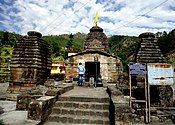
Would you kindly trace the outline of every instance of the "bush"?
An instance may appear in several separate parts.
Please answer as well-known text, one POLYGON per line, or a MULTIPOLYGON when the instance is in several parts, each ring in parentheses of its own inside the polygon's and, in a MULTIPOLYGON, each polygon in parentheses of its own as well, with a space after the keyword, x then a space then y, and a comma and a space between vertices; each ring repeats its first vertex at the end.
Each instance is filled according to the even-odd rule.
POLYGON ((5 124, 1 118, 0 121, 0 125, 5 125, 5 124))

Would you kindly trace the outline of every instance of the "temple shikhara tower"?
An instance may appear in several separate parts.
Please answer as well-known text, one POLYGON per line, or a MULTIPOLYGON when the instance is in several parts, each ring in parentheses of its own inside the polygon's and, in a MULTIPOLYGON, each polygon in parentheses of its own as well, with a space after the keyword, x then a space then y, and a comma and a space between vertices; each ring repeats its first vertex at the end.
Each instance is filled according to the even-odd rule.
POLYGON ((48 43, 41 38, 42 36, 42 34, 37 32, 31 31, 27 32, 28 36, 24 36, 20 42, 18 42, 14 48, 13 55, 10 68, 11 69, 11 73, 10 82, 8 90, 11 92, 16 92, 28 90, 36 86, 37 85, 42 84, 46 81, 48 76, 49 76, 51 68, 51 62, 50 55, 51 57, 50 49, 48 43))
POLYGON ((84 46, 84 50, 95 50, 104 51, 108 51, 109 48, 108 45, 107 35, 106 37, 105 33, 103 33, 103 29, 101 27, 97 26, 93 26, 90 30, 90 34, 89 32, 88 34, 85 41, 84 46))
POLYGON ((67 65, 66 68, 66 80, 69 81, 73 81, 78 76, 77 71, 78 64, 81 62, 85 67, 86 71, 85 76, 86 80, 88 81, 90 77, 94 77, 96 80, 95 76, 101 76, 102 80, 105 83, 111 82, 116 82, 118 77, 121 72, 123 72, 123 67, 121 62, 119 58, 115 56, 108 53, 109 48, 108 44, 108 40, 107 37, 103 31, 103 29, 97 25, 98 21, 98 15, 96 14, 94 21, 95 25, 91 28, 89 33, 88 33, 84 43, 84 50, 74 55, 69 56, 66 60, 67 65))
POLYGON ((141 41, 138 49, 137 52, 135 59, 136 62, 147 63, 165 63, 166 61, 166 60, 161 51, 158 45, 157 40, 158 39, 156 39, 154 34, 149 32, 145 32, 147 33, 143 33, 139 35, 139 38, 141 38, 141 41))

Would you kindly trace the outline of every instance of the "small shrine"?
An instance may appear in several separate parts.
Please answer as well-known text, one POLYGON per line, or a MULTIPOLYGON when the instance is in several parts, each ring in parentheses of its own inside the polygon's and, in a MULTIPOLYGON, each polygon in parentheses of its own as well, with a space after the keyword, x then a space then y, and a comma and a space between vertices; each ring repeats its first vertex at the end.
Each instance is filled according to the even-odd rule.
POLYGON ((38 32, 30 31, 26 34, 28 34, 28 36, 24 36, 20 42, 17 42, 17 43, 14 48, 13 55, 11 62, 10 68, 11 73, 10 82, 8 90, 10 93, 15 92, 17 92, 29 90, 33 88, 37 85, 42 84, 46 81, 48 76, 50 75, 51 65, 51 60, 50 55, 51 57, 50 49, 48 43, 41 38, 42 36, 42 34, 38 32))
POLYGON ((85 75, 85 77, 86 81, 90 81, 89 80, 92 76, 95 80, 99 75, 101 77, 103 82, 106 83, 112 83, 117 81, 118 77, 123 71, 123 67, 122 63, 119 58, 115 56, 108 53, 109 48, 108 44, 108 40, 107 37, 103 31, 103 29, 97 25, 98 21, 98 16, 96 15, 94 19, 94 21, 95 25, 91 28, 89 33, 88 33, 84 43, 84 50, 74 55, 68 56, 68 58, 66 60, 66 74, 65 72, 66 80, 68 81, 72 81, 78 77, 77 69, 78 65, 80 62, 84 65, 86 70, 85 75))
POLYGON ((141 41, 139 46, 138 47, 138 51, 137 51, 135 60, 136 62, 145 63, 164 63, 166 62, 165 58, 162 53, 158 45, 157 40, 158 39, 156 39, 154 34, 149 32, 145 32, 147 33, 143 33, 139 35, 139 38, 141 38, 141 41))

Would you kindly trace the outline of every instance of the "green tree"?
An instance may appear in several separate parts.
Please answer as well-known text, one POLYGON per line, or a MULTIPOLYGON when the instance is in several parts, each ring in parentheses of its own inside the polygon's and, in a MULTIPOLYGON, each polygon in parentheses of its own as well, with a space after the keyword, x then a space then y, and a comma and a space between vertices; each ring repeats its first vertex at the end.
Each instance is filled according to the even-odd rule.
POLYGON ((174 40, 175 36, 175 29, 171 31, 167 34, 165 30, 162 34, 163 34, 159 39, 158 37, 158 42, 159 46, 165 56, 168 52, 169 52, 173 50, 174 50, 175 46, 175 38, 174 40))
POLYGON ((73 44, 73 39, 74 35, 70 34, 69 37, 69 39, 66 46, 68 48, 72 48, 73 44))

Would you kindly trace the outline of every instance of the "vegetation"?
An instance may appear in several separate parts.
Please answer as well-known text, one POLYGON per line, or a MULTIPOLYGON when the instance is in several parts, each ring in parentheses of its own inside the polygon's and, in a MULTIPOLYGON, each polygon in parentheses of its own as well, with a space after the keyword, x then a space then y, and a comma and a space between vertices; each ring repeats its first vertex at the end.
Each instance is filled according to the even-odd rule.
POLYGON ((122 61, 124 68, 125 71, 127 71, 127 66, 128 62, 129 62, 136 51, 138 44, 140 40, 138 37, 124 36, 115 35, 109 38, 109 43, 110 53, 115 55, 116 56, 120 57, 122 61))
POLYGON ((168 33, 164 31, 165 32, 160 32, 156 33, 157 38, 158 36, 158 41, 160 48, 162 51, 164 55, 165 55, 175 49, 175 29, 173 30, 168 33))
POLYGON ((0 119, 0 125, 5 125, 3 121, 3 120, 0 119))
POLYGON ((9 67, 10 61, 12 56, 13 48, 16 42, 19 40, 20 36, 20 35, 13 33, 4 32, 0 31, 0 82, 5 82, 7 81, 7 77, 6 76, 8 75, 9 71, 9 67))
MULTIPOLYGON (((52 60, 60 59, 68 57, 67 56, 67 48, 70 48, 71 47, 73 52, 79 52, 81 49, 83 45, 84 41, 84 39, 83 38, 78 36, 75 34, 73 38, 69 38, 71 37, 68 35, 62 35, 56 36, 58 35, 52 36, 54 35, 48 36, 44 36, 43 39, 48 42, 51 48, 52 54, 52 60), (61 57, 59 58, 56 57, 61 57)), ((59 60, 57 61, 61 61, 63 60, 59 60)))
MULTIPOLYGON (((66 35, 68 34, 60 35, 56 35, 44 36, 43 39, 48 42, 51 48, 52 53, 51 57, 53 62, 54 61, 64 61, 64 60, 67 56, 68 51, 79 52, 81 51, 83 46, 84 41, 86 34, 77 33, 73 35, 66 35)), ((138 44, 140 40, 138 37, 131 36, 127 36, 115 35, 108 38, 109 44, 109 49, 110 47, 109 53, 110 53, 121 58, 122 62, 123 62, 124 68, 126 71, 128 62, 133 59, 134 53, 136 52, 138 44)), ((0 66, 8 66, 9 60, 11 59, 12 55, 13 48, 17 41, 19 41, 19 40, 21 36, 17 34, 13 33, 6 32, 0 31, 0 66)), ((175 38, 174 41, 175 35, 175 29, 168 33, 164 31, 165 32, 160 32, 156 33, 156 37, 158 38, 158 41, 160 48, 165 55, 171 51, 174 50, 175 46, 175 38)), ((1 72, 2 71, 2 67, 0 71, 1 72)))

